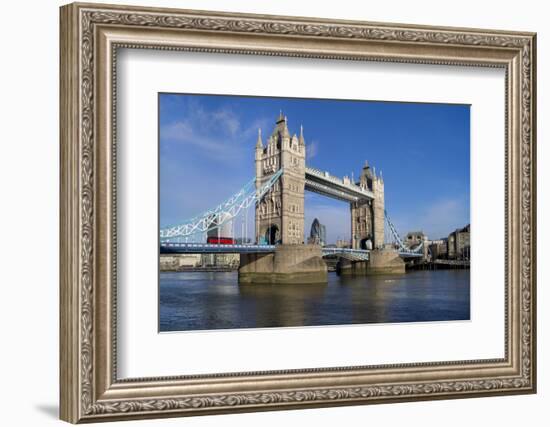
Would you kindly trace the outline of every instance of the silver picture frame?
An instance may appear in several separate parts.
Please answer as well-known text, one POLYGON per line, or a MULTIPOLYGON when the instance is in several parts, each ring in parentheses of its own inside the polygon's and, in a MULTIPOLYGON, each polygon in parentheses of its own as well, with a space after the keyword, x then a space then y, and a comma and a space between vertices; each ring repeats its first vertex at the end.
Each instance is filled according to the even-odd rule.
POLYGON ((93 4, 77 3, 61 7, 60 70, 61 203, 60 238, 60 418, 71 423, 256 411, 529 393, 536 392, 536 101, 536 37, 534 33, 393 24, 93 4), (116 100, 116 61, 119 48, 166 50, 362 61, 386 61, 400 63, 504 68, 506 74, 505 101, 505 190, 505 274, 505 327, 504 357, 500 359, 371 366, 350 366, 258 372, 225 373, 164 378, 137 378, 123 381, 117 377, 116 290, 116 100))

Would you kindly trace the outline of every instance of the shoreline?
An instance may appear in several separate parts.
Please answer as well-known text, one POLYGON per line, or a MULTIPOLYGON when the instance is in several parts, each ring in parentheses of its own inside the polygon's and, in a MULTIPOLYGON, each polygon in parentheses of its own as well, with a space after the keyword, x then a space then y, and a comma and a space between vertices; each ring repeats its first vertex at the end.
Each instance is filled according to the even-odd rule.
POLYGON ((229 272, 238 271, 238 267, 182 267, 177 268, 161 268, 159 273, 172 272, 229 272))

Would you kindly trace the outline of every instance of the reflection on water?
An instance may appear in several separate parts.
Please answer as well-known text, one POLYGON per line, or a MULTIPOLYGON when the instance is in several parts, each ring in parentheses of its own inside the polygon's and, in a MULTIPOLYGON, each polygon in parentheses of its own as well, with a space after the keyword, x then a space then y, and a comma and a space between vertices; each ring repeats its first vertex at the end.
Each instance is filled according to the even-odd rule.
POLYGON ((440 270, 436 271, 415 271, 402 275, 342 277, 330 272, 328 284, 308 285, 238 285, 236 272, 200 272, 160 273, 160 331, 208 330, 213 329, 324 325, 457 320, 468 320, 470 316, 470 289, 469 270, 440 270))

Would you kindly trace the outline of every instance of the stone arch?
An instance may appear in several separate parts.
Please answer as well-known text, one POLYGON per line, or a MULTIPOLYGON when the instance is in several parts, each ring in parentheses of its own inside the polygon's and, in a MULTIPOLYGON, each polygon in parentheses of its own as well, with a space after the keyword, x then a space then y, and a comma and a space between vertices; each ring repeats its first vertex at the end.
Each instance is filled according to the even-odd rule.
POLYGON ((372 236, 368 235, 368 236, 360 240, 360 249, 365 250, 372 250, 373 248, 372 240, 372 236))
POLYGON ((271 245, 280 243, 280 239, 281 240, 279 227, 275 224, 271 224, 271 225, 267 227, 265 234, 265 239, 267 243, 271 245))

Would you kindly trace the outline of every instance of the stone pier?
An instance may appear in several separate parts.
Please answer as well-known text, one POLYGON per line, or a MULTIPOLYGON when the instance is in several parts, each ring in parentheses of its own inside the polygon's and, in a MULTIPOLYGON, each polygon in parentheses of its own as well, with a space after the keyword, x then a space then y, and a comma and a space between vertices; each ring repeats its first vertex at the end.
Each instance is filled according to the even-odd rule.
POLYGON ((302 284, 327 283, 327 267, 322 257, 321 247, 318 245, 287 244, 277 245, 275 253, 263 254, 240 254, 239 283, 244 284, 302 284))
POLYGON ((342 258, 340 260, 337 267, 338 274, 345 275, 370 275, 393 274, 405 274, 405 263, 399 256, 398 251, 391 249, 378 249, 370 252, 369 261, 352 261, 342 258))

